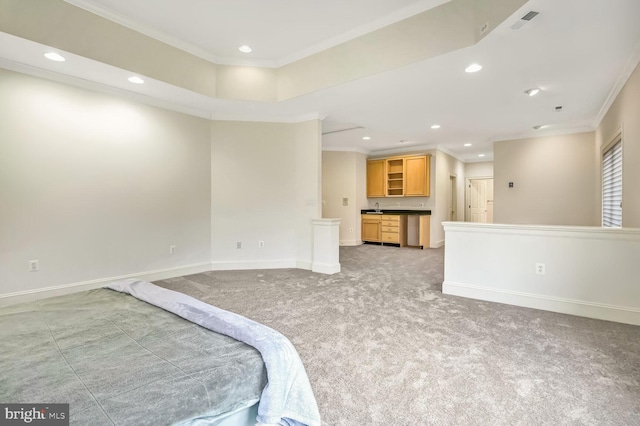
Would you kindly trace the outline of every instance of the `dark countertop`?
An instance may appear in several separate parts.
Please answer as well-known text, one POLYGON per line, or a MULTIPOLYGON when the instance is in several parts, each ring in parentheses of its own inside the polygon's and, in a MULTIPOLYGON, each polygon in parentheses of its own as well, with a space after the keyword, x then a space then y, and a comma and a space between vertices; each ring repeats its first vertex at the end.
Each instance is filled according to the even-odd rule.
MULTIPOLYGON (((380 209, 382 214, 393 215, 431 215, 431 210, 406 210, 380 209)), ((376 209, 363 209, 360 214, 365 214, 368 212, 374 212, 376 209)))

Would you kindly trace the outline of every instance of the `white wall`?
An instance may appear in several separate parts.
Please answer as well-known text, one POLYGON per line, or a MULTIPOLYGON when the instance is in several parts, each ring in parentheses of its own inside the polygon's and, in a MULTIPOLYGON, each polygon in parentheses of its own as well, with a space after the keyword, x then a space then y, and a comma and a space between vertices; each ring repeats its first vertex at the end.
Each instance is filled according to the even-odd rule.
POLYGON ((623 206, 622 219, 624 227, 640 228, 640 192, 638 184, 640 179, 640 66, 637 66, 603 119, 596 132, 595 156, 598 184, 595 190, 597 219, 600 223, 601 213, 602 195, 601 176, 602 148, 607 145, 618 130, 622 130, 623 140, 623 206))
POLYGON ((435 193, 432 193, 432 198, 435 198, 435 205, 431 217, 431 231, 430 235, 431 239, 431 247, 442 247, 445 242, 445 235, 442 223, 449 220, 449 215, 451 191, 451 187, 450 176, 456 176, 457 196, 456 202, 457 206, 456 212, 458 221, 464 221, 464 188, 465 184, 464 175, 464 163, 445 153, 437 150, 435 154, 436 162, 436 170, 435 193))
POLYGON ((465 176, 467 179, 472 178, 492 178, 494 175, 494 162, 473 162, 471 163, 465 163, 464 167, 465 171, 465 176))
POLYGON ((311 269, 313 258, 313 229, 311 220, 321 217, 321 121, 315 120, 294 124, 231 122, 213 122, 0 69, 0 111, 3 121, 0 132, 0 305, 102 286, 116 278, 131 277, 154 280, 215 269, 293 267, 311 269), (39 259, 41 271, 28 273, 28 261, 39 259), (176 245, 176 254, 168 254, 170 245, 176 245), (258 241, 265 241, 264 248, 258 248, 258 241), (239 240, 243 248, 235 248, 239 240))
POLYGON ((211 252, 214 269, 235 269, 292 267, 311 268, 312 254, 312 220, 321 216, 320 192, 321 188, 321 170, 320 121, 314 120, 305 123, 289 124, 216 121, 211 124, 211 252), (258 241, 265 241, 263 249, 258 246, 258 241), (237 249, 237 242, 241 242, 243 248, 237 249))
POLYGON ((0 69, 0 259, 0 297, 11 295, 18 297, 51 287, 63 287, 58 293, 77 285, 98 286, 100 280, 129 275, 148 276, 175 275, 208 268, 210 260, 210 146, 208 121, 8 71, 0 69), (40 272, 28 272, 28 260, 40 260, 40 272), (177 245, 176 254, 169 255, 169 245, 177 245))
POLYGON ((598 185, 597 166, 593 154, 596 135, 592 132, 583 133, 499 142, 494 143, 494 222, 510 224, 536 224, 590 226, 599 225, 594 190, 598 185), (515 183, 513 188, 508 187, 509 182, 515 183))
MULTIPOLYGON (((368 209, 368 200, 366 192, 366 177, 367 179, 366 171, 367 169, 366 164, 367 156, 364 154, 360 154, 356 156, 356 188, 357 214, 360 215, 362 209, 368 209)), ((361 244, 361 217, 359 217, 356 228, 356 240, 361 244)))
POLYGON ((454 295, 633 324, 640 325, 640 289, 637 278, 640 274, 640 229, 607 229, 596 227, 565 227, 480 224, 449 222, 445 224, 446 233, 445 264, 443 293, 454 295), (536 266, 539 262, 545 265, 545 275, 536 274, 536 266))
POLYGON ((322 217, 327 218, 341 218, 339 233, 340 244, 349 246, 361 244, 361 222, 360 218, 361 210, 367 208, 366 189, 366 155, 356 152, 334 151, 323 151, 322 156, 322 217), (348 206, 343 206, 343 198, 348 198, 348 206))
POLYGON ((304 122, 290 125, 293 136, 296 156, 295 163, 296 167, 295 173, 291 178, 295 180, 295 192, 296 202, 295 217, 297 244, 296 268, 312 269, 313 255, 313 232, 312 219, 322 219, 322 120, 311 120, 304 122))

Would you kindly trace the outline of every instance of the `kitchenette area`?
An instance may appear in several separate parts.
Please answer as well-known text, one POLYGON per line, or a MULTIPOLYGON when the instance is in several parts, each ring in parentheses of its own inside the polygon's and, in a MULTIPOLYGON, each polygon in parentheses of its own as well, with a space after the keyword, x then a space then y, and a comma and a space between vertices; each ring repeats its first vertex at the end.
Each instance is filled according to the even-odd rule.
MULTIPOLYGON (((367 159, 367 198, 404 199, 408 197, 430 197, 430 155, 409 155, 405 156, 367 159)), ((380 209, 377 201, 374 209, 361 209, 361 238, 364 243, 391 245, 399 247, 414 247, 422 249, 430 247, 430 210, 406 209, 380 209)))
POLYGON ((323 155, 323 218, 340 218, 339 246, 355 246, 363 244, 374 244, 387 247, 391 250, 400 247, 427 249, 433 247, 433 239, 438 230, 431 229, 434 225, 432 215, 436 214, 434 198, 432 195, 434 174, 434 158, 431 153, 406 154, 386 157, 368 157, 360 153, 325 151, 323 155))
POLYGON ((363 209, 361 212, 361 238, 364 243, 369 243, 402 247, 429 248, 430 236, 430 222, 431 210, 369 209, 363 209))

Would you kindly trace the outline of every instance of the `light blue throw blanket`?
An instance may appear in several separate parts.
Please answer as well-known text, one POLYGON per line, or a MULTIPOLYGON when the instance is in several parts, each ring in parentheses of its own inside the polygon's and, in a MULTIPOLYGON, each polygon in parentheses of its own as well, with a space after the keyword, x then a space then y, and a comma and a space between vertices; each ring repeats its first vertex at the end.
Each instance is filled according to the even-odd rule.
POLYGON ((320 426, 321 423, 316 401, 303 365, 296 350, 287 338, 275 330, 239 315, 215 307, 181 293, 166 289, 142 280, 129 279, 112 282, 107 288, 132 295, 137 298, 166 310, 210 330, 233 338, 256 348, 261 354, 266 366, 268 382, 262 393, 258 409, 258 422, 268 425, 301 426, 320 426))

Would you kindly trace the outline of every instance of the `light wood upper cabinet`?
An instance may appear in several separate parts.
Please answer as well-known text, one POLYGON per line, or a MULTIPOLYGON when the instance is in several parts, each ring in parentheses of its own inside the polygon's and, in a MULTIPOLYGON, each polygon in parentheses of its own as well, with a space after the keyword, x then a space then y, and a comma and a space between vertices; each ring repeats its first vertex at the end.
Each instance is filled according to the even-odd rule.
POLYGON ((385 197, 385 160, 371 160, 367 162, 367 197, 385 197))
POLYGON ((370 160, 367 161, 367 197, 392 197, 415 196, 430 196, 430 155, 413 155, 411 156, 401 156, 370 160))
POLYGON ((417 156, 415 157, 408 157, 404 159, 405 171, 405 196, 430 196, 429 173, 429 163, 430 157, 426 156, 417 156))
POLYGON ((386 196, 404 196, 404 158, 393 158, 386 160, 387 184, 387 189, 386 196))

